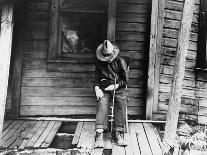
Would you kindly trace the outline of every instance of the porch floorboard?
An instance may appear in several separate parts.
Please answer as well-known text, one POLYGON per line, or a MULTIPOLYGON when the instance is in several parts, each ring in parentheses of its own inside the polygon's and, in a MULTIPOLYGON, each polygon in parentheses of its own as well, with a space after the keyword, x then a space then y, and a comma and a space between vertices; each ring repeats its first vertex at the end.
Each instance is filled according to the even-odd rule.
POLYGON ((155 128, 149 123, 129 123, 129 133, 125 133, 125 138, 128 143, 128 147, 123 147, 117 146, 115 142, 113 142, 111 135, 111 133, 104 133, 104 139, 105 145, 104 149, 94 149, 95 131, 95 123, 93 122, 79 122, 80 125, 77 126, 77 136, 75 133, 75 140, 76 144, 74 143, 72 144, 77 145, 78 150, 79 149, 89 151, 89 150, 94 154, 102 154, 104 150, 111 150, 112 154, 113 155, 118 155, 116 154, 123 155, 162 155, 162 149, 160 141, 160 139, 155 128))
POLYGON ((5 120, 4 123, 3 131, 1 140, 0 141, 0 148, 3 149, 13 149, 15 148, 19 150, 23 149, 34 148, 47 148, 50 144, 55 136, 62 122, 60 121, 42 121, 22 120, 5 120))

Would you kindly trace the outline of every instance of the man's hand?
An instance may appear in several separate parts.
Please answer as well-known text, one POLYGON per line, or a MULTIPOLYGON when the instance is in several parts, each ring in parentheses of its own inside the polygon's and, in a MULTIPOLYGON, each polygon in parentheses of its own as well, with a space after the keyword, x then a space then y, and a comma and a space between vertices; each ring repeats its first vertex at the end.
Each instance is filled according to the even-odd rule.
POLYGON ((97 86, 96 85, 95 90, 96 96, 98 100, 102 97, 104 96, 104 94, 102 90, 97 86))
POLYGON ((116 86, 112 85, 110 85, 106 88, 104 89, 107 91, 111 91, 115 89, 113 88, 117 89, 119 86, 119 84, 114 85, 116 86))

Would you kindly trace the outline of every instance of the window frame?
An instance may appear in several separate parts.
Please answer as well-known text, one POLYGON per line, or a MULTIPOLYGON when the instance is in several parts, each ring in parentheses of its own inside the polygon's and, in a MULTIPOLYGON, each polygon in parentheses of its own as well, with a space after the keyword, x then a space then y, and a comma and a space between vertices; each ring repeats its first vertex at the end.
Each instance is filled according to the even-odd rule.
POLYGON ((207 27, 207 1, 205 0, 200 0, 200 4, 199 17, 199 25, 198 40, 198 44, 197 57, 196 70, 199 71, 207 71, 207 27))
MULTIPOLYGON (((61 20, 60 15, 61 1, 63 0, 52 0, 51 3, 49 26, 49 43, 47 59, 48 65, 49 63, 60 62, 69 62, 69 56, 61 57, 61 34, 60 24, 61 20)), ((115 39, 115 35, 116 17, 116 0, 108 0, 108 10, 107 29, 107 39, 114 41, 115 39)))

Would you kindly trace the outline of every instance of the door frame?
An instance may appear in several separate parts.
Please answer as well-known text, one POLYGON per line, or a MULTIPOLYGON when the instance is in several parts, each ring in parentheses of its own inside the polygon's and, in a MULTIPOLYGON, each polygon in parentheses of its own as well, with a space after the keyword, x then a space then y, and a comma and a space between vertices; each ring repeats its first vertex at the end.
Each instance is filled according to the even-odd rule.
POLYGON ((162 36, 164 17, 164 12, 165 0, 152 0, 151 17, 150 39, 149 54, 148 74, 147 87, 146 106, 146 119, 148 120, 152 120, 153 118, 153 113, 156 113, 158 110, 158 102, 159 88, 160 68, 160 64, 162 49, 162 45, 161 47, 162 41, 162 36))

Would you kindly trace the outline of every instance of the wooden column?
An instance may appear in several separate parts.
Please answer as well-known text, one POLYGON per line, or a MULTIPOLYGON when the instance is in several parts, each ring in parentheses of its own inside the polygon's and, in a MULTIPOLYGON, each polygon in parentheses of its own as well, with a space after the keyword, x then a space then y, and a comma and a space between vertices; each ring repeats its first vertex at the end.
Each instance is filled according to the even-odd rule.
POLYGON ((7 94, 7 90, 9 74, 10 61, 11 51, 12 40, 13 26, 13 9, 12 5, 7 4, 3 4, 2 11, 1 23, 0 40, 0 82, 0 137, 1 137, 3 126, 5 110, 6 98, 7 94))
POLYGON ((107 33, 107 39, 113 41, 115 41, 115 36, 116 20, 116 0, 108 0, 108 18, 107 33))
POLYGON ((146 119, 151 120, 152 118, 152 109, 154 101, 154 90, 157 88, 154 88, 154 84, 155 74, 154 75, 155 69, 155 58, 157 53, 156 48, 157 37, 158 21, 158 0, 152 0, 152 4, 151 19, 151 23, 150 38, 150 42, 149 57, 148 74, 147 94, 147 98, 146 113, 146 119))
POLYGON ((12 75, 9 76, 12 76, 12 95, 11 100, 12 104, 11 106, 12 110, 11 114, 7 115, 10 117, 19 117, 20 108, 21 90, 22 72, 22 60, 23 44, 24 22, 23 24, 25 16, 24 12, 24 9, 21 8, 24 7, 25 1, 23 0, 19 0, 19 2, 15 5, 14 14, 14 18, 15 22, 14 26, 14 30, 13 34, 14 36, 12 48, 13 48, 12 51, 12 75))
POLYGON ((147 94, 146 107, 146 119, 151 121, 153 112, 157 112, 158 108, 158 102, 159 88, 160 68, 160 56, 162 52, 162 33, 159 33, 163 31, 164 14, 165 0, 152 0, 151 22, 150 39, 149 57, 148 74, 147 94))
POLYGON ((173 81, 171 90, 171 94, 169 103, 169 107, 167 115, 167 120, 165 128, 164 139, 163 141, 165 145, 166 144, 170 145, 175 140, 177 127, 178 119, 179 115, 179 111, 181 103, 182 88, 184 76, 185 68, 185 59, 187 52, 189 44, 190 34, 192 21, 194 8, 194 0, 185 0, 184 5, 181 22, 180 32, 179 33, 178 42, 175 60, 173 76, 173 81))

